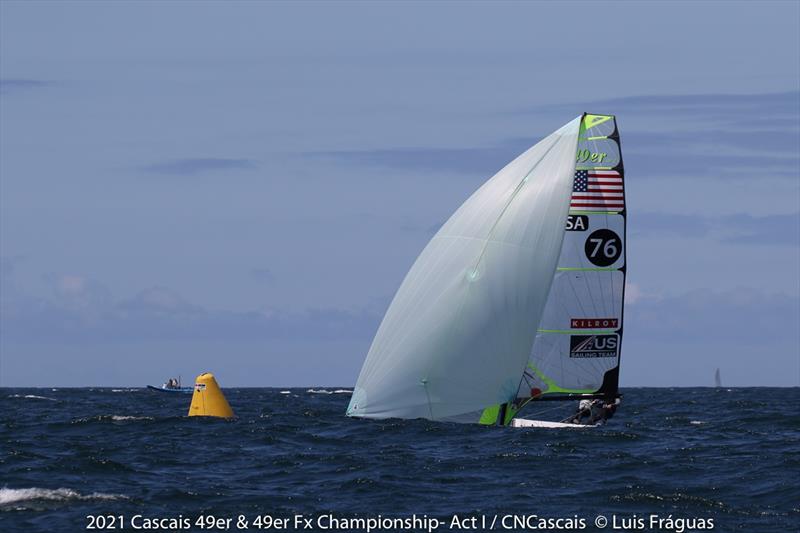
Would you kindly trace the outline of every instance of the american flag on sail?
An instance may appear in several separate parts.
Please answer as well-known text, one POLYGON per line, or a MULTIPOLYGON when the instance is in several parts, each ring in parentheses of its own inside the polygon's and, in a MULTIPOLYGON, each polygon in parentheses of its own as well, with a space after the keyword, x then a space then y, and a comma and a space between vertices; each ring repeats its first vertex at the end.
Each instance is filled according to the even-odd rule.
POLYGON ((612 170, 601 170, 591 169, 589 170, 577 170, 575 173, 570 208, 578 210, 588 210, 597 209, 619 211, 624 209, 623 179, 619 172, 612 170))

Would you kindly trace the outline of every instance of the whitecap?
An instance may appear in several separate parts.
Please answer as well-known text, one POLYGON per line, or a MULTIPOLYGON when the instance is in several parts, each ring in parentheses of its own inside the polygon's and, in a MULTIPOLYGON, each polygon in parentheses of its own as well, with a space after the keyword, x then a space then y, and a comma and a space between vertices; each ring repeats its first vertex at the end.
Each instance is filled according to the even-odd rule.
POLYGON ((342 389, 336 389, 338 390, 332 391, 336 394, 352 394, 353 391, 352 390, 342 389))
POLYGON ((305 392, 315 394, 333 394, 333 392, 325 389, 309 389, 305 392))
POLYGON ((697 420, 692 420, 691 419, 690 424, 695 425, 703 425, 707 423, 708 422, 697 420))
POLYGON ((65 488, 51 489, 39 488, 35 487, 31 488, 14 489, 5 487, 0 489, 0 505, 17 504, 21 502, 32 501, 59 501, 82 500, 113 500, 128 499, 124 495, 95 492, 88 494, 82 494, 72 489, 65 488))
POLYGON ((74 424, 81 424, 93 422, 105 422, 110 421, 114 422, 123 421, 149 420, 153 420, 153 417, 145 416, 117 415, 99 415, 92 417, 86 417, 73 419, 71 423, 74 424))
POLYGON ((291 391, 287 390, 284 390, 280 391, 280 394, 291 394, 291 391))
POLYGON ((110 419, 115 421, 138 420, 152 420, 152 417, 144 416, 137 416, 117 415, 111 415, 110 419))
POLYGON ((7 397, 12 398, 36 399, 52 401, 58 401, 57 399, 53 398, 35 395, 24 395, 14 394, 7 397))

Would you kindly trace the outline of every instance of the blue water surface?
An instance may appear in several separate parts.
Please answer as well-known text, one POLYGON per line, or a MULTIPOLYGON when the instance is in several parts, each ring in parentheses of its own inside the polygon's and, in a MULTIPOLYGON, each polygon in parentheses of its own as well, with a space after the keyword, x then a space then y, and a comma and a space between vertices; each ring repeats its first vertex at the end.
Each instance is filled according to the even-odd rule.
POLYGON ((238 418, 231 421, 186 417, 190 397, 133 389, 5 389, 0 389, 0 531, 85 531, 88 515, 104 514, 161 518, 182 517, 192 520, 203 514, 234 518, 230 531, 237 531, 235 517, 333 514, 342 517, 406 517, 415 514, 449 520, 452 515, 489 516, 509 514, 585 518, 590 531, 597 514, 630 518, 651 516, 713 519, 715 531, 783 532, 800 530, 800 389, 755 388, 627 389, 619 412, 605 427, 582 430, 517 429, 405 420, 370 421, 345 418, 347 391, 294 389, 230 389, 225 391, 238 418))

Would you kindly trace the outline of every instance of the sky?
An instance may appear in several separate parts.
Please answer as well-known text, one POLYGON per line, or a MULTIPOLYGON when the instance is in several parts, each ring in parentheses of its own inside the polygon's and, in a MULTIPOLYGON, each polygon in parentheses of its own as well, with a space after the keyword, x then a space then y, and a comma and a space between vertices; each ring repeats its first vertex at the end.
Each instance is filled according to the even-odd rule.
POLYGON ((617 114, 625 160, 628 208, 628 286, 621 386, 711 386, 716 367, 728 386, 800 386, 800 2, 494 3, 16 2, 0 1, 0 386, 142 386, 212 370, 223 386, 352 386, 385 310, 413 261, 441 224, 484 181, 528 147, 584 111, 617 114))

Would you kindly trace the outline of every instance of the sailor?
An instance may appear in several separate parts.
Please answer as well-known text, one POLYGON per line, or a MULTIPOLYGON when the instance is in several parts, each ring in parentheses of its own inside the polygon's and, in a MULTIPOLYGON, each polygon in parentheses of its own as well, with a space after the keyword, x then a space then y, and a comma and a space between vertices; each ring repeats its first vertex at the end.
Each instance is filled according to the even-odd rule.
POLYGON ((571 420, 571 423, 576 424, 580 424, 591 423, 592 415, 592 407, 593 401, 586 399, 579 401, 578 411, 571 420), (588 420, 587 422, 584 422, 584 418, 588 420))
POLYGON ((613 402, 603 402, 601 409, 601 414, 604 421, 612 418, 615 413, 616 409, 620 402, 620 398, 616 398, 613 402))
POLYGON ((589 424, 602 424, 604 423, 613 416, 619 403, 619 399, 615 399, 614 401, 610 402, 602 400, 594 400, 591 404, 590 410, 591 414, 589 424))

